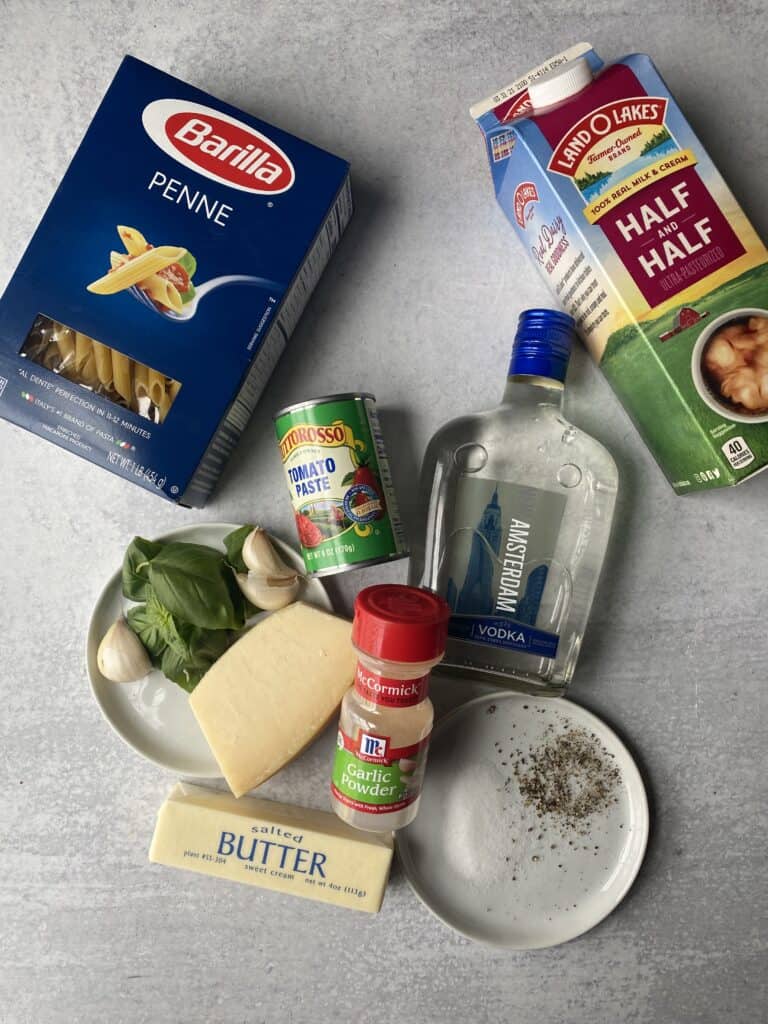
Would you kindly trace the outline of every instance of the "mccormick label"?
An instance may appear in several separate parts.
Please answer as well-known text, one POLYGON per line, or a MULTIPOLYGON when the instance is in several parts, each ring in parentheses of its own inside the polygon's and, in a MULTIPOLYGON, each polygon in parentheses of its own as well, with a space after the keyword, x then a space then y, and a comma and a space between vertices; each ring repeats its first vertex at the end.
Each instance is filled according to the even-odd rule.
POLYGON ((354 683, 355 689, 363 699, 382 707, 401 708, 410 707, 420 703, 428 697, 429 673, 417 679, 394 679, 382 676, 366 668, 362 663, 358 661, 354 683))
POLYGON ((648 57, 637 53, 606 67, 587 43, 556 56, 471 111, 485 137, 497 199, 559 304, 574 317, 581 335, 678 493, 736 484, 768 465, 768 381, 761 372, 768 353, 768 253, 648 57), (591 85, 547 110, 532 112, 527 86, 549 70, 578 57, 586 59, 595 75, 591 85))
POLYGON ((131 57, 125 57, 0 303, 0 416, 171 501, 198 506, 206 501, 352 214, 348 163, 131 57))
POLYGON ((566 503, 564 495, 522 485, 467 478, 459 480, 455 502, 455 520, 465 528, 457 530, 450 539, 441 576, 441 591, 452 611, 448 634, 455 639, 482 645, 519 651, 544 658, 555 658, 559 644, 556 595, 560 588, 557 565, 553 560, 566 503))
POLYGON ((417 799, 421 791, 430 736, 424 737, 419 743, 403 747, 394 746, 389 736, 370 733, 360 730, 354 738, 340 728, 337 735, 337 746, 333 767, 331 787, 332 795, 343 804, 355 810, 375 814, 393 813, 402 810, 417 799))
POLYGON ((318 400, 287 409, 277 415, 275 421, 279 450, 293 505, 297 530, 307 572, 319 575, 334 573, 364 563, 402 557, 407 553, 388 462, 373 396, 342 395, 318 400))

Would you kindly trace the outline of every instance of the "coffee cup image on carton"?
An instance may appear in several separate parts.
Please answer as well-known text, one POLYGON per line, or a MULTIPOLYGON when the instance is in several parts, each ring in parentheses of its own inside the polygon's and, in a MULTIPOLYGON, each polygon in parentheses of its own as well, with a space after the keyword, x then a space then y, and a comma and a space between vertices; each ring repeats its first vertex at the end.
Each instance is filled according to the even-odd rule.
POLYGON ((728 312, 714 319, 699 335, 692 352, 691 372, 694 383, 701 398, 714 411, 735 422, 748 423, 768 422, 768 309, 748 308, 728 312))

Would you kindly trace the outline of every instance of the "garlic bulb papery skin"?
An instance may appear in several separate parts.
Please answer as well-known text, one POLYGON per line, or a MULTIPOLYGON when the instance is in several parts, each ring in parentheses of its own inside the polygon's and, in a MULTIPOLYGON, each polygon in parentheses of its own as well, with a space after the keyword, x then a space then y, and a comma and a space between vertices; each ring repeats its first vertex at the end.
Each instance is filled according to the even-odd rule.
POLYGON ((260 572, 251 571, 247 574, 241 573, 236 573, 236 579, 241 591, 248 600, 257 607, 266 611, 274 611, 293 603, 297 598, 301 584, 301 576, 293 571, 290 575, 268 576, 260 572))
POLYGON ((267 532, 262 527, 256 527, 246 538, 242 546, 241 555, 248 569, 263 576, 276 577, 296 577, 296 571, 285 563, 275 549, 267 532))
POLYGON ((141 642, 122 616, 110 627, 100 643, 97 654, 97 662, 99 670, 104 677, 113 682, 121 683, 132 682, 143 678, 151 671, 152 665, 148 654, 141 642))

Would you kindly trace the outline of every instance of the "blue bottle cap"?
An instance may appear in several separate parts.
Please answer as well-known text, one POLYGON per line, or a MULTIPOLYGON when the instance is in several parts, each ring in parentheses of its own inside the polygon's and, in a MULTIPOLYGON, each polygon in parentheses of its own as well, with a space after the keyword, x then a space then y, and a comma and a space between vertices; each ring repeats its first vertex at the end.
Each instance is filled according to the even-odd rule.
POLYGON ((565 378, 573 340, 575 336, 575 321, 563 312, 547 309, 530 309, 523 311, 520 315, 509 367, 509 376, 538 376, 563 382, 565 378))

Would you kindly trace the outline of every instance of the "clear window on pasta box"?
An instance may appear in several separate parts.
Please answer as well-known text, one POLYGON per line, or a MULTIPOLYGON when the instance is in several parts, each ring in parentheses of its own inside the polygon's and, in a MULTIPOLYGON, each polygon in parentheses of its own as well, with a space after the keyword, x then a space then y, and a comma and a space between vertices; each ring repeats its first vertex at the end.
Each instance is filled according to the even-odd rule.
POLYGON ((107 399, 115 404, 155 423, 163 423, 181 388, 179 382, 70 327, 43 315, 37 315, 20 351, 20 355, 80 386, 107 399))

